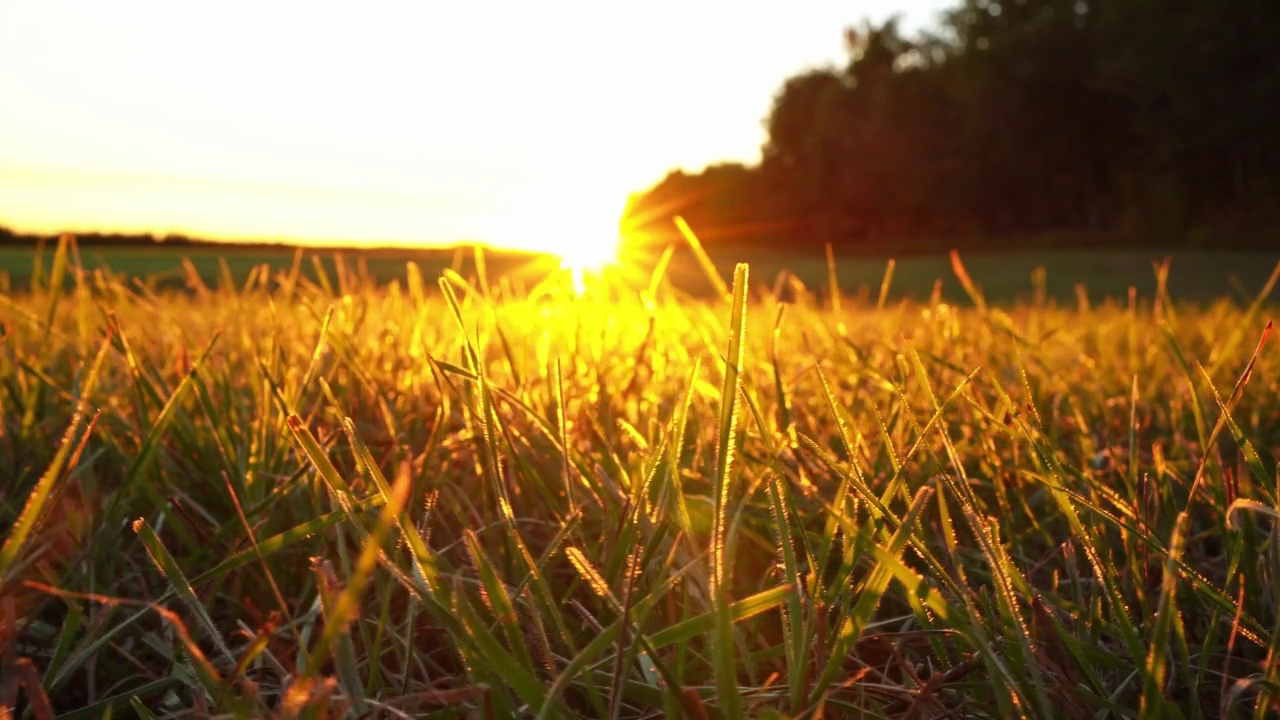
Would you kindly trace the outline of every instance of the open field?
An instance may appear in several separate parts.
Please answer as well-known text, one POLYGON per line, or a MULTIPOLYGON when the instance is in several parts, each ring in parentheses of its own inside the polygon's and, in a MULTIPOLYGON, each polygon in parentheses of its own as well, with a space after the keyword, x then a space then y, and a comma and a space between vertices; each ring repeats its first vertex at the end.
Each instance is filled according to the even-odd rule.
MULTIPOLYGON (((240 288, 260 266, 267 266, 272 273, 290 271, 297 262, 301 275, 316 281, 318 262, 332 275, 338 261, 380 283, 405 279, 407 261, 417 263, 426 276, 434 277, 447 268, 463 271, 474 270, 473 253, 468 250, 375 250, 356 255, 349 251, 306 251, 300 258, 297 250, 291 247, 243 248, 210 245, 177 247, 153 246, 87 246, 80 249, 82 266, 88 269, 107 269, 127 279, 140 281, 154 289, 182 289, 187 288, 192 270, 206 285, 230 284, 240 288)), ((7 274, 11 288, 28 289, 37 252, 30 246, 0 246, 0 274, 7 274)), ((526 254, 491 252, 486 254, 492 273, 501 274, 532 264, 543 269, 555 263, 552 259, 526 254)), ((54 251, 48 248, 41 256, 44 269, 51 266, 54 251)))
MULTIPOLYGON (((1035 298, 1034 272, 1043 266, 1046 298, 1076 306, 1078 284, 1084 284, 1091 300, 1126 299, 1130 286, 1147 298, 1157 292, 1153 264, 1169 257, 1171 268, 1167 291, 1172 300, 1206 302, 1225 295, 1247 303, 1264 284, 1280 253, 1217 252, 1128 250, 1113 252, 1055 250, 991 254, 965 254, 965 262, 972 276, 990 300, 1007 303, 1035 298)), ((274 272, 289 270, 297 260, 294 248, 244 250, 233 246, 159 247, 83 247, 81 261, 85 268, 108 268, 121 275, 147 282, 153 288, 185 288, 189 275, 184 258, 207 286, 231 283, 241 288, 257 266, 266 265, 274 272)), ((446 267, 465 274, 475 272, 471 250, 384 250, 362 253, 307 250, 299 271, 316 281, 315 262, 335 274, 335 256, 380 283, 406 279, 406 262, 416 262, 425 278, 437 277, 446 267)), ((754 285, 772 288, 784 269, 815 290, 829 283, 826 257, 807 254, 782 255, 758 250, 737 251, 712 248, 711 255, 723 275, 730 276, 736 262, 750 263, 754 285)), ((897 257, 889 299, 929 299, 936 281, 941 281, 941 299, 953 303, 967 299, 945 256, 897 257)), ((846 293, 877 298, 891 252, 882 258, 835 256, 839 285, 846 293)), ((488 251, 486 255, 490 277, 508 276, 518 284, 532 285, 558 262, 552 257, 488 251)), ((0 276, 7 274, 13 289, 29 285, 35 253, 33 247, 0 247, 0 276)), ((676 287, 701 297, 712 289, 691 256, 682 250, 677 253, 668 276, 676 287)), ((626 253, 626 264, 645 274, 653 269, 660 252, 651 248, 626 253)), ((50 267, 53 250, 43 253, 43 267, 50 267)))
MULTIPOLYGON (((729 293, 695 301, 663 281, 591 286, 577 298, 562 279, 524 288, 425 266, 389 286, 331 260, 322 276, 286 271, 250 283, 193 282, 185 292, 156 291, 115 274, 74 272, 61 253, 25 291, 0 294, 0 468, 15 469, 0 486, 0 694, 29 717, 514 717, 1263 718, 1280 711, 1280 357, 1268 336, 1275 260, 1253 260, 1242 298, 1206 259, 1174 259, 1167 281, 1119 256, 1047 268, 1070 302, 1034 297, 1030 264, 1001 306, 999 277, 949 264, 896 267, 895 285, 918 299, 879 303, 880 266, 862 299, 785 286, 786 303, 768 290, 783 259, 722 276, 729 293), (1135 301, 1098 302, 1098 263, 1115 262, 1140 290, 1135 301), (933 278, 944 278, 962 305, 927 301, 933 278), (1172 301, 1174 287, 1199 287, 1198 303, 1172 301), (1091 305, 1076 304, 1075 282, 1088 284, 1091 305)), ((797 271, 810 289, 823 286, 826 262, 809 258, 797 271)))

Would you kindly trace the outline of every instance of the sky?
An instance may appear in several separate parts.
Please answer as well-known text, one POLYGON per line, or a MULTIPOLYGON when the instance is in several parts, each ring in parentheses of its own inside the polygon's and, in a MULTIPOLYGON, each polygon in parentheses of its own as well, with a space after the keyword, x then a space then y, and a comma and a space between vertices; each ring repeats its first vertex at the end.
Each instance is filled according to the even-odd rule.
POLYGON ((785 4, 702 0, 483 2, 165 2, 145 0, 0 0, 0 224, 24 231, 180 232, 207 238, 381 244, 444 244, 464 240, 555 251, 550 236, 615 224, 628 194, 648 188, 676 167, 695 173, 710 162, 758 160, 771 100, 786 78, 810 67, 846 63, 842 28, 900 13, 905 30, 933 25, 944 0, 795 1, 785 4))

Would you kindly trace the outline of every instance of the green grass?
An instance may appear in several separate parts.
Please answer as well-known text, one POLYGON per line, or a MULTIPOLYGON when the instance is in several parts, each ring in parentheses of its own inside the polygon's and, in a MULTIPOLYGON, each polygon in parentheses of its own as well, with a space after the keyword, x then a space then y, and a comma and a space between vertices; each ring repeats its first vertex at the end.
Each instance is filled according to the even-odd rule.
MULTIPOLYGON (((1180 262, 1151 272, 1150 291, 1122 300, 1059 303, 1026 279, 1027 300, 1003 301, 977 261, 939 261, 952 292, 942 303, 881 293, 883 274, 862 283, 835 262, 841 297, 830 292, 825 258, 774 294, 775 270, 758 258, 719 278, 715 298, 689 297, 665 277, 614 278, 574 297, 565 278, 521 276, 414 266, 388 284, 348 261, 292 265, 231 283, 194 281, 181 293, 132 283, 126 274, 82 272, 67 245, 31 276, 30 289, 0 294, 0 467, 13 469, 0 486, 0 699, 14 717, 771 717, 1268 717, 1280 709, 1280 487, 1280 358, 1266 337, 1273 312, 1265 275, 1242 298, 1223 281, 1216 301, 1173 302, 1180 262)), ((670 276, 717 273, 716 264, 676 257, 670 276)), ((909 282, 912 267, 900 261, 890 285, 909 282)))

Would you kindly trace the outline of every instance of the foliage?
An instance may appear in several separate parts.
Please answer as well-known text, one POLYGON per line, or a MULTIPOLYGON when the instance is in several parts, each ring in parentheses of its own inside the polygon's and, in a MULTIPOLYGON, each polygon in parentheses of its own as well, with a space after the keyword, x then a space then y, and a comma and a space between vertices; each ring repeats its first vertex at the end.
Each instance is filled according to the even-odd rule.
POLYGON ((1071 232, 1088 241, 1141 245, 1229 244, 1273 248, 1280 221, 1280 136, 1272 130, 1280 124, 1280 5, 1264 0, 1224 3, 1147 0, 960 0, 935 34, 905 39, 894 20, 846 32, 851 60, 845 68, 811 69, 788 80, 779 90, 766 122, 768 137, 758 166, 712 167, 700 174, 673 173, 633 202, 632 217, 655 233, 665 231, 671 212, 683 214, 713 242, 835 244, 837 248, 876 251, 890 240, 900 250, 937 251, 952 246, 987 249, 1035 234, 1071 232))
POLYGON ((346 265, 312 280, 293 268, 243 284, 206 285, 194 277, 190 294, 158 294, 106 272, 80 273, 68 242, 27 294, 0 297, 0 467, 15 469, 0 488, 0 682, 3 704, 42 718, 136 715, 537 717, 717 717, 736 708, 751 716, 1006 717, 1209 717, 1274 712, 1280 683, 1276 572, 1280 572, 1275 448, 1280 447, 1280 361, 1266 339, 1269 285, 1255 302, 1174 305, 1162 266, 1155 296, 1066 310, 1040 298, 1011 307, 990 303, 957 256, 953 268, 970 300, 964 305, 823 299, 792 282, 790 301, 748 287, 745 265, 712 303, 689 301, 659 277, 639 292, 616 279, 573 297, 563 276, 526 291, 445 270, 435 286, 412 266, 405 281, 379 286, 346 265))

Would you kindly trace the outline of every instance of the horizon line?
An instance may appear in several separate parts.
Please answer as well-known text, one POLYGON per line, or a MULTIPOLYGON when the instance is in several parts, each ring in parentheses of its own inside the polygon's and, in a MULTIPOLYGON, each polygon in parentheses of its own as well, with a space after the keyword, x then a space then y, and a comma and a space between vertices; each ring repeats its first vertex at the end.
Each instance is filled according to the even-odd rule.
POLYGON ((152 229, 74 229, 62 228, 49 230, 24 228, 0 221, 0 236, 0 244, 28 244, 57 239, 66 234, 79 238, 83 236, 113 236, 149 238, 152 245, 256 246, 285 247, 315 250, 345 250, 360 251, 383 250, 417 250, 440 251, 458 250, 478 247, 510 253, 533 255, 553 255, 557 253, 508 246, 478 238, 457 238, 449 240, 365 239, 326 239, 285 236, 220 236, 200 234, 178 229, 159 231, 152 229))

